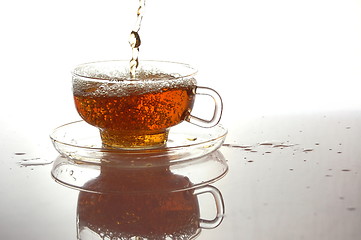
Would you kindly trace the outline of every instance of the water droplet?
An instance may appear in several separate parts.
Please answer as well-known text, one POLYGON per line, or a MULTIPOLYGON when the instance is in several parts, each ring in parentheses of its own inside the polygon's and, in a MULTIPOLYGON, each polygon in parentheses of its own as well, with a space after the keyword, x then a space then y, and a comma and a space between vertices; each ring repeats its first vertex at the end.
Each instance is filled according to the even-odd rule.
POLYGON ((54 161, 45 160, 47 159, 35 158, 31 158, 29 159, 23 159, 17 163, 19 164, 19 165, 23 167, 34 166, 39 166, 51 164, 54 161))
POLYGON ((192 141, 196 141, 197 139, 197 137, 193 137, 195 138, 187 138, 187 140, 192 141))

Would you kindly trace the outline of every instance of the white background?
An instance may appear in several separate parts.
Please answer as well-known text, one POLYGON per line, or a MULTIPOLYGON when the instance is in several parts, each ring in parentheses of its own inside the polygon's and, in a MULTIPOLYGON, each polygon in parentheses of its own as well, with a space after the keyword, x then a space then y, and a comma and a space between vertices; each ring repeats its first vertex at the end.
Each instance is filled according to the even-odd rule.
MULTIPOLYGON (((140 59, 168 60, 191 63, 199 69, 199 85, 213 87, 223 96, 225 106, 223 122, 230 124, 248 116, 259 115, 309 112, 323 110, 357 109, 361 107, 361 100, 359 83, 361 75, 361 0, 306 0, 300 1, 278 0, 228 0, 216 1, 194 0, 148 0, 140 35, 142 40, 140 59)), ((137 0, 75 0, 69 1, 17 0, 0 2, 1 36, 0 40, 1 114, 0 123, 4 126, 18 124, 18 130, 30 128, 40 121, 45 132, 56 126, 79 118, 74 110, 71 92, 71 68, 77 64, 92 61, 115 59, 130 59, 131 53, 127 38, 136 20, 137 0)))

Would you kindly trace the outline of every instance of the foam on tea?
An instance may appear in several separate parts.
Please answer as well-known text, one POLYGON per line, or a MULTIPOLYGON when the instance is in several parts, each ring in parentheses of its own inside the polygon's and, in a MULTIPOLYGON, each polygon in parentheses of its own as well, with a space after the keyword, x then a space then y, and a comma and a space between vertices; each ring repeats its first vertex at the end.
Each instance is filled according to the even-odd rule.
POLYGON ((74 95, 77 96, 89 96, 87 97, 106 96, 121 97, 135 94, 139 95, 152 92, 160 92, 167 91, 171 89, 181 88, 186 89, 194 89, 196 85, 196 80, 192 77, 183 77, 176 73, 170 74, 165 73, 155 70, 147 70, 139 69, 135 79, 130 79, 128 69, 120 71, 116 69, 109 70, 103 69, 101 70, 88 68, 74 72, 73 81, 74 95), (83 81, 85 77, 88 81, 83 81))

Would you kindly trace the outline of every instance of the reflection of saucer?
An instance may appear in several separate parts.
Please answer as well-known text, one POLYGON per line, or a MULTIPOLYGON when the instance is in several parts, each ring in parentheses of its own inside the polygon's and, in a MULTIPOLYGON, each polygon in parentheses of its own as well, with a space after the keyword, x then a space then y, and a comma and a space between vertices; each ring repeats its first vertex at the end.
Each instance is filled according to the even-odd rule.
MULTIPOLYGON (((54 163, 52 171, 53 178, 59 183, 69 187, 88 192, 101 193, 130 193, 163 192, 174 192, 197 188, 209 184, 218 180, 224 176, 228 170, 228 166, 224 157, 219 150, 199 158, 195 158, 187 161, 169 162, 168 156, 164 155, 155 159, 149 159, 148 164, 144 163, 146 159, 142 159, 143 165, 137 164, 130 164, 139 161, 128 158, 128 165, 123 164, 118 164, 114 161, 110 164, 107 162, 96 163, 90 162, 80 162, 59 156, 54 163)), ((122 163, 126 159, 117 159, 122 163)))
POLYGON ((166 146, 154 149, 136 149, 132 150, 126 149, 103 149, 98 129, 82 121, 78 121, 63 125, 55 129, 50 136, 55 147, 60 154, 67 158, 78 162, 89 163, 115 162, 125 167, 129 165, 133 166, 135 162, 129 161, 130 158, 138 164, 142 165, 145 159, 148 164, 150 160, 167 157, 168 161, 172 163, 201 157, 210 153, 217 149, 223 144, 227 131, 225 128, 219 125, 212 128, 201 128, 185 122, 171 128, 166 146), (120 161, 125 158, 127 161, 120 161))

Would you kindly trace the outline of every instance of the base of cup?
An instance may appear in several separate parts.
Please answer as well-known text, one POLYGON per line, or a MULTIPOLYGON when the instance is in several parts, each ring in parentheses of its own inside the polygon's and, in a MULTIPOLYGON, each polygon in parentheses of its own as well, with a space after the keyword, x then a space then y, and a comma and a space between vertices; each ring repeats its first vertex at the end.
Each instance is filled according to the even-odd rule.
POLYGON ((131 131, 122 131, 116 130, 100 129, 100 133, 102 141, 103 147, 108 148, 136 149, 148 149, 161 147, 165 145, 167 141, 168 137, 169 130, 167 129, 160 132, 152 132, 142 133, 131 131))

